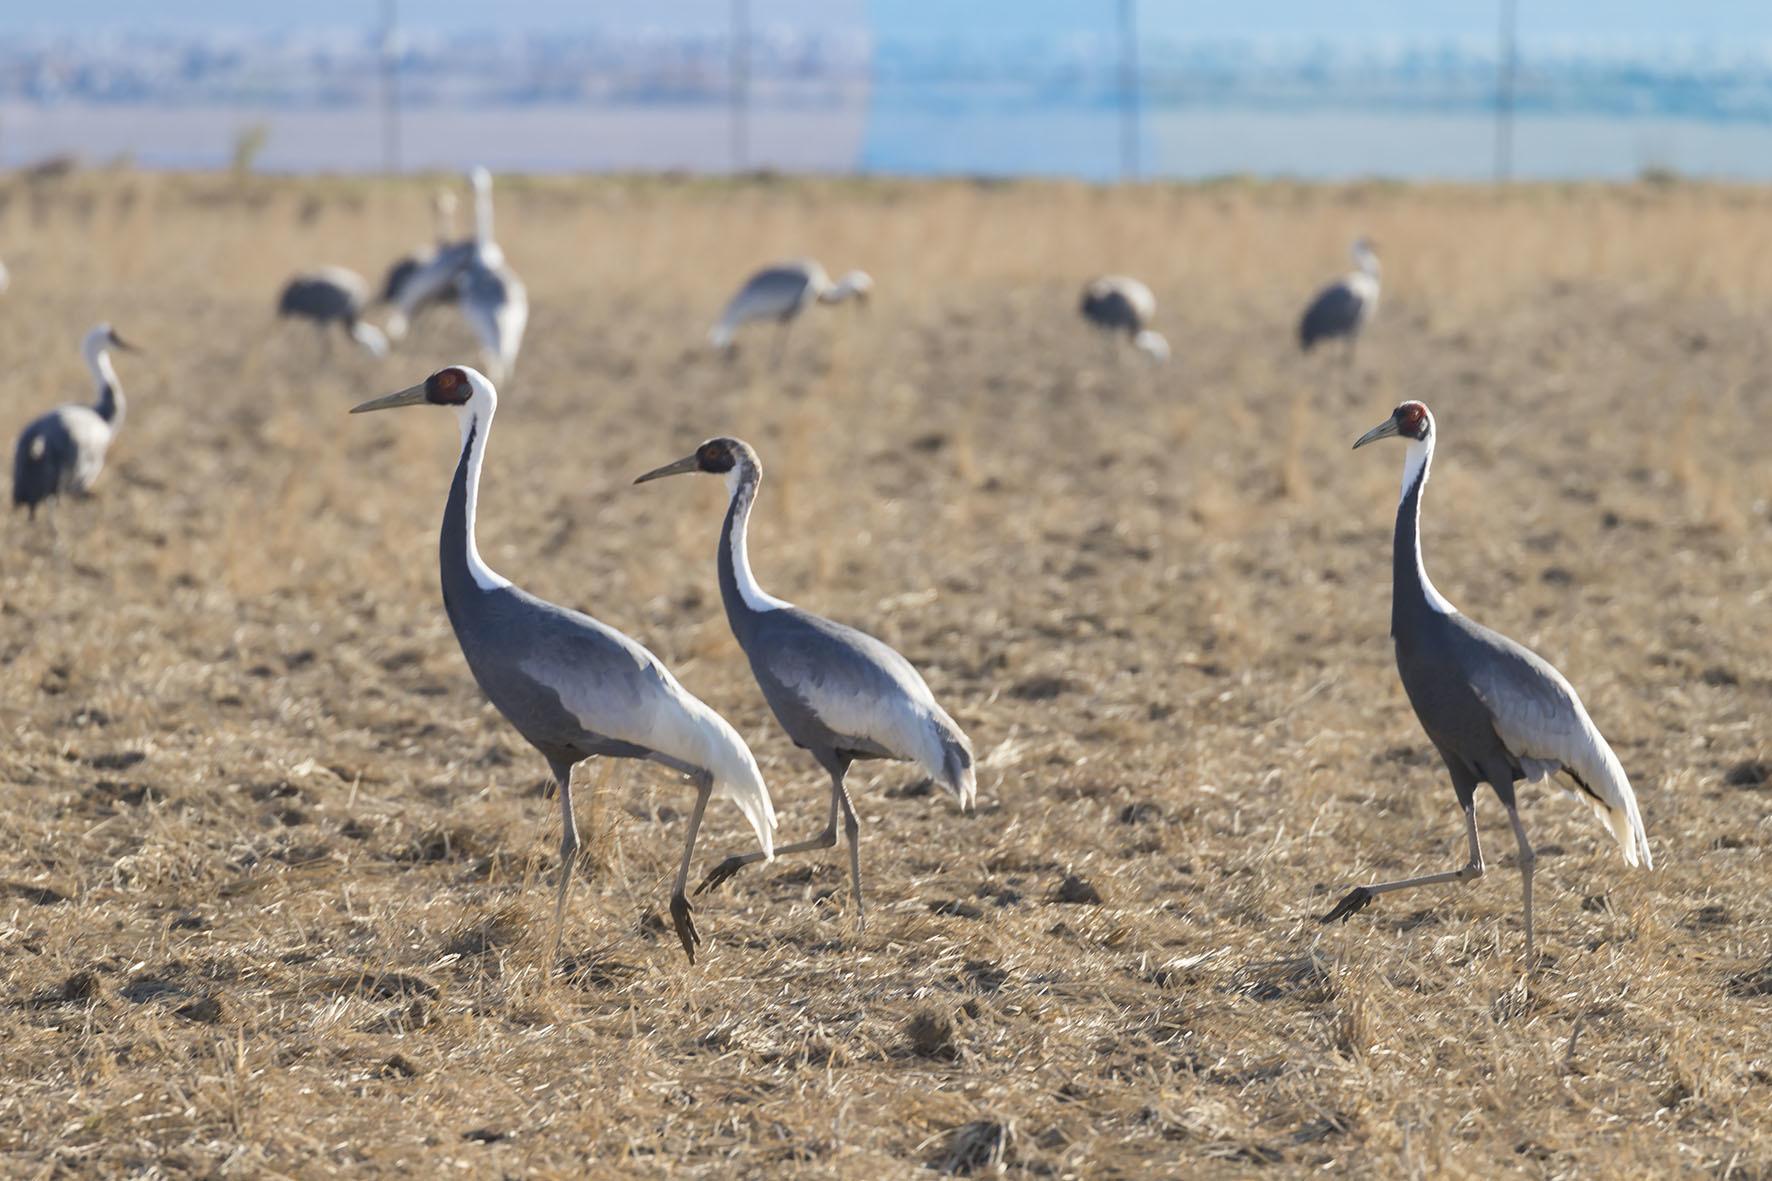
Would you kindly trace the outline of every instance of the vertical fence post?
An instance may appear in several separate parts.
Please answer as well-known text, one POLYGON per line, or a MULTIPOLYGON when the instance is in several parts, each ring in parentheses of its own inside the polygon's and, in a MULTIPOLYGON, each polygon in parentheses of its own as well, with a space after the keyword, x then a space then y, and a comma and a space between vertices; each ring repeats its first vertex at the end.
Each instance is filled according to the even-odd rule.
POLYGON ((397 0, 382 0, 382 26, 380 40, 380 69, 382 108, 382 143, 384 172, 390 175, 397 174, 401 170, 400 149, 400 114, 397 73, 398 63, 398 31, 397 0))
POLYGON ((1121 172, 1123 180, 1136 181, 1140 174, 1140 96, 1137 49, 1136 0, 1119 0, 1119 13, 1121 52, 1120 102, 1121 110, 1121 172))
POLYGON ((1513 174, 1513 133, 1516 75, 1516 0, 1500 0, 1499 67, 1496 113, 1494 176, 1496 185, 1509 183, 1513 174))
POLYGON ((730 116, 731 170, 737 175, 748 168, 748 120, 750 59, 749 38, 750 34, 748 0, 732 0, 731 23, 732 56, 731 61, 730 116))

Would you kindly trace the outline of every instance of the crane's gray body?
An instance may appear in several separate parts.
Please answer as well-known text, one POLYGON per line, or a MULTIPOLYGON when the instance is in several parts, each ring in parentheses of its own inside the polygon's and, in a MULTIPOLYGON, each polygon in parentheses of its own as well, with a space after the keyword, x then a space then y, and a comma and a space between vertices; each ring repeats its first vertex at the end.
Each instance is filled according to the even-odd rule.
POLYGON ((1308 351, 1319 341, 1356 335, 1363 324, 1367 313, 1367 303, 1346 282, 1337 282, 1322 290, 1308 307, 1300 322, 1299 337, 1301 349, 1308 351))
POLYGON ((595 755, 654 760, 689 775, 700 769, 642 745, 596 733, 562 701, 560 685, 575 684, 575 703, 588 693, 603 701, 608 712, 625 715, 667 692, 666 676, 650 653, 632 640, 590 616, 554 605, 510 584, 484 587, 475 580, 466 553, 468 458, 474 442, 471 436, 463 450, 446 504, 439 549, 442 592, 447 614, 473 677, 501 714, 546 758, 558 777, 564 778, 574 764, 595 755))
POLYGON ((112 421, 115 406, 110 385, 103 389, 98 407, 69 405, 47 412, 28 424, 17 441, 13 469, 13 505, 28 509, 33 517, 38 505, 60 494, 88 492, 101 474, 113 432, 112 421))
POLYGON ((1143 283, 1125 276, 1107 276, 1092 282, 1085 288, 1080 306, 1081 314, 1094 325, 1108 331, 1125 333, 1129 337, 1135 337, 1149 326, 1155 312, 1155 301, 1148 287, 1143 283))
POLYGON ((322 325, 337 323, 348 328, 359 320, 366 306, 368 289, 362 277, 344 268, 328 266, 291 278, 281 292, 277 310, 279 315, 304 318, 322 325))

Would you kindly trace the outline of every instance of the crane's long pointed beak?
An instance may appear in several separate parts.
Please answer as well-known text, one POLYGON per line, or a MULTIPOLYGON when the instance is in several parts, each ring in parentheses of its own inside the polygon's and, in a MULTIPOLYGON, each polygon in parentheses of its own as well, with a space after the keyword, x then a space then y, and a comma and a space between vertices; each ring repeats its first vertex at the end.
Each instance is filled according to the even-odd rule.
POLYGON ((126 341, 113 331, 110 335, 109 342, 111 346, 124 351, 135 352, 139 352, 143 351, 137 346, 126 341))
POLYGON ((349 412, 355 414, 423 403, 426 399, 426 386, 422 383, 396 392, 366 401, 353 407, 349 412))
POLYGON ((1369 443, 1385 438, 1396 436, 1399 432, 1399 425, 1393 416, 1369 430, 1353 443, 1353 449, 1357 449, 1369 443))
POLYGON ((636 478, 634 482, 636 485, 669 476, 699 471, 699 458, 693 454, 652 470, 636 478))

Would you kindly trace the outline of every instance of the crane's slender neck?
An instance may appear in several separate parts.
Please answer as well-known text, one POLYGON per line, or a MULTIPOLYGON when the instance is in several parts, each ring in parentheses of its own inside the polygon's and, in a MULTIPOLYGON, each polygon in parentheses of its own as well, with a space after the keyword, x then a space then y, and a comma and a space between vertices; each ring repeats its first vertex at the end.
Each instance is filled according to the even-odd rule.
POLYGON ((475 184, 475 214, 476 240, 483 244, 493 242, 493 202, 490 182, 475 184))
POLYGON ((478 489, 492 414, 491 408, 469 406, 458 411, 461 427, 462 449, 446 503, 439 548, 442 585, 446 608, 453 620, 460 605, 477 592, 486 592, 510 586, 510 582, 490 569, 479 556, 475 533, 478 489))
POLYGON ((1437 591, 1426 573, 1421 552, 1419 522, 1421 499, 1428 476, 1433 450, 1433 437, 1431 433, 1426 440, 1410 440, 1396 518, 1393 547, 1393 610, 1391 630, 1393 637, 1402 634, 1401 626, 1407 618, 1428 612, 1444 615, 1456 614, 1456 608, 1437 591))
POLYGON ((760 469, 752 463, 740 462, 726 476, 730 497, 728 510, 722 528, 717 562, 719 585, 730 623, 738 633, 745 622, 760 614, 790 606, 785 602, 764 592, 756 582, 748 558, 747 530, 749 518, 761 479, 760 469))
POLYGON ((97 395, 93 408, 98 415, 111 424, 114 429, 121 425, 125 414, 125 400, 108 351, 101 347, 88 352, 86 359, 95 383, 97 395))

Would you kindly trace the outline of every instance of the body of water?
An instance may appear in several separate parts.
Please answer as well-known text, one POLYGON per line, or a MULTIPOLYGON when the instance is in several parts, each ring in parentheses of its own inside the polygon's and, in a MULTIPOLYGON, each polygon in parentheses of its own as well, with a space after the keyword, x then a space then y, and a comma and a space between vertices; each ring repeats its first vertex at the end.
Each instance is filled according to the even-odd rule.
MULTIPOLYGON (((1120 174, 1120 119, 1114 109, 1050 104, 989 108, 878 101, 834 106, 755 109, 747 122, 747 165, 796 172, 989 175, 1066 175, 1106 181, 1120 174)), ((1489 178, 1494 166, 1494 121, 1481 113, 1344 110, 1262 110, 1201 108, 1147 110, 1141 140, 1142 170, 1146 176, 1188 178, 1236 174, 1328 179, 1368 176, 1456 180, 1489 178)), ((366 172, 383 166, 381 113, 373 107, 299 108, 11 103, 0 107, 0 166, 14 167, 67 151, 95 164, 123 158, 147 168, 224 168, 242 131, 263 126, 267 136, 256 166, 269 171, 366 172)), ((401 164, 407 169, 460 169, 479 163, 500 171, 726 171, 733 163, 731 116, 720 105, 645 105, 427 107, 405 111, 400 124, 401 164)), ((1692 176, 1772 180, 1772 123, 1533 114, 1515 123, 1515 176, 1524 179, 1620 179, 1663 168, 1692 176)))

